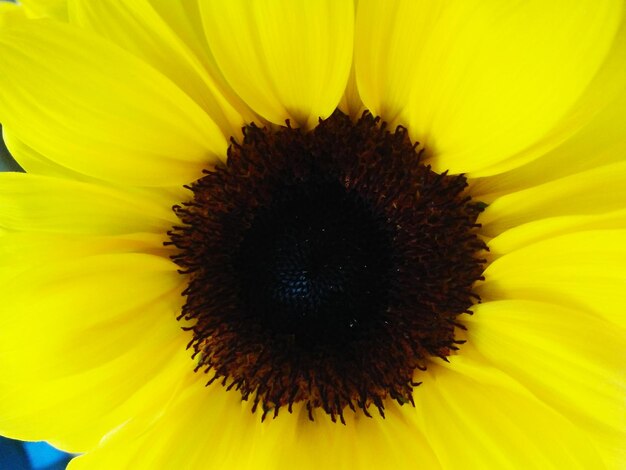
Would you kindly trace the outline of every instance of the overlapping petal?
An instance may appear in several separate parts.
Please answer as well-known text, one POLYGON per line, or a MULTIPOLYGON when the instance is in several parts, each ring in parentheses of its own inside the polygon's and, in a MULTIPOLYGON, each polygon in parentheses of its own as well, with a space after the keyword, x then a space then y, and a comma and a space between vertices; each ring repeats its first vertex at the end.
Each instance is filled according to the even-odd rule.
MULTIPOLYGON (((201 63, 227 101, 235 108, 247 122, 258 121, 258 117, 237 94, 222 73, 208 44, 200 11, 201 3, 196 0, 187 0, 180 2, 173 2, 169 0, 148 0, 153 8, 159 15, 180 38, 201 63)), ((241 129, 236 129, 238 133, 241 129)))
POLYGON ((479 219, 484 234, 493 236, 517 225, 550 217, 563 216, 601 214, 622 209, 626 200, 626 160, 579 173, 502 196, 489 205, 479 219))
MULTIPOLYGON (((626 153, 626 139, 624 139, 624 124, 626 117, 626 80, 619 78, 615 81, 621 82, 621 91, 615 94, 614 98, 572 136, 553 149, 527 164, 506 172, 488 177, 478 178, 472 181, 472 193, 481 200, 491 202, 500 196, 587 171, 624 161, 626 153)), ((614 77, 626 77, 626 61, 616 61, 614 77)), ((620 40, 621 48, 621 57, 626 57, 626 31, 624 31, 620 40)))
POLYGON ((162 234, 177 220, 170 208, 157 200, 104 186, 57 178, 20 173, 0 173, 0 203, 3 212, 0 227, 13 230, 92 234, 115 234, 139 232, 152 232, 162 234))
POLYGON ((625 331, 605 320, 581 311, 567 308, 551 303, 515 300, 506 300, 486 303, 474 307, 474 316, 464 320, 468 327, 469 340, 476 349, 493 364, 522 383, 541 400, 559 412, 582 429, 586 429, 589 437, 605 455, 607 466, 611 468, 619 468, 619 462, 626 463, 620 448, 626 438, 624 430, 624 395, 626 391, 626 380, 616 380, 623 372, 624 355, 623 348, 625 331))
POLYGON ((626 208, 605 213, 582 215, 566 215, 540 219, 531 221, 507 230, 499 234, 489 241, 489 255, 492 259, 549 238, 584 231, 597 230, 626 229, 626 208))
MULTIPOLYGON (((364 0, 359 3, 356 28, 355 61, 358 87, 365 104, 371 110, 389 120, 407 125, 413 137, 427 147, 436 170, 469 173, 475 176, 498 173, 536 157, 549 145, 555 145, 592 115, 595 109, 610 99, 609 87, 597 87, 608 96, 601 96, 595 91, 589 96, 584 95, 608 56, 623 17, 622 2, 609 0, 600 2, 534 1, 507 3, 480 0, 443 2, 429 1, 406 1, 382 2, 364 0), (566 119, 574 110, 585 111, 583 116, 566 119)), ((612 81, 617 82, 619 74, 611 74, 612 81)))
POLYGON ((417 420, 423 433, 427 438, 443 468, 449 469, 466 468, 492 469, 497 468, 516 469, 521 468, 574 469, 603 468, 599 455, 590 439, 563 416, 543 403, 518 382, 496 368, 488 365, 470 344, 463 346, 462 353, 450 358, 450 364, 433 366, 424 376, 424 383, 415 393, 417 420))
POLYGON ((14 136, 12 132, 5 127, 2 127, 2 138, 11 156, 25 172, 41 175, 58 177, 72 179, 79 181, 90 178, 81 173, 73 171, 66 167, 52 161, 30 147, 26 145, 14 136))
POLYGON ((242 106, 234 107, 224 96, 210 73, 187 42, 179 36, 151 4, 148 0, 139 0, 131 2, 108 1, 70 0, 69 5, 70 22, 96 32, 134 54, 166 76, 197 103, 221 129, 226 139, 238 133, 245 122, 249 122, 254 117, 249 109, 242 106))
POLYGON ((290 119, 294 125, 316 125, 320 117, 327 118, 337 106, 346 86, 350 70, 353 42, 354 7, 351 0, 296 1, 266 0, 251 3, 246 0, 221 1, 210 0, 199 3, 208 43, 222 72, 232 87, 254 111, 273 123, 284 125, 286 119, 290 119))
POLYGON ((204 111, 168 79, 146 64, 109 42, 70 26, 45 20, 30 21, 14 19, 9 26, 0 29, 0 120, 21 142, 55 162, 76 171, 115 182, 148 186, 182 185, 196 178, 202 169, 225 156, 226 141, 219 129, 204 111))
POLYGON ((51 18, 63 21, 67 21, 68 17, 67 4, 67 0, 20 0, 20 3, 23 7, 27 15, 32 18, 51 18))
POLYGON ((181 334, 175 317, 180 305, 180 280, 172 263, 162 257, 133 253, 116 253, 112 250, 105 254, 50 261, 3 281, 3 287, 13 294, 2 299, 4 312, 0 333, 3 346, 0 355, 2 370, 0 400, 0 432, 4 435, 27 440, 47 439, 67 450, 82 452, 93 448, 105 434, 132 417, 138 409, 158 411, 174 392, 190 362, 185 350, 185 335, 181 334))
POLYGON ((325 468, 384 468, 388 466, 402 470, 415 468, 416 463, 429 469, 441 468, 437 460, 412 420, 403 414, 405 410, 391 406, 387 420, 371 419, 361 416, 355 419, 352 413, 346 414, 347 426, 333 424, 326 415, 318 414, 314 422, 309 421, 306 410, 296 405, 293 415, 281 412, 278 419, 261 422, 258 415, 251 415, 249 405, 219 386, 203 387, 204 378, 200 375, 171 404, 158 421, 153 422, 148 432, 142 432, 141 417, 137 420, 137 430, 133 424, 114 434, 95 451, 74 460, 70 466, 70 470, 116 468, 127 465, 137 469, 149 469, 165 467, 172 461, 183 462, 191 468, 212 468, 265 469, 297 467, 306 470, 325 468), (206 445, 208 437, 212 445, 206 445))
POLYGON ((594 314, 611 322, 626 327, 626 320, 622 308, 626 300, 626 229, 614 229, 612 230, 590 230, 549 238, 511 252, 497 259, 484 271, 485 281, 477 286, 477 292, 486 300, 502 300, 511 299, 528 300, 552 303, 594 314))

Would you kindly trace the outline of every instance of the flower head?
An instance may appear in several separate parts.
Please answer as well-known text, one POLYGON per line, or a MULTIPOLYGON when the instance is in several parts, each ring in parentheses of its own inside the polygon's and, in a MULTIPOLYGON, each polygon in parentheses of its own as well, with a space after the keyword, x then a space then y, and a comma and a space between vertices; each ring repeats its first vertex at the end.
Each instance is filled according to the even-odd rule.
POLYGON ((72 460, 70 469, 95 468, 620 468, 623 427, 623 374, 626 183, 624 132, 626 44, 623 3, 619 1, 484 2, 269 1, 29 1, 22 6, 0 4, 0 117, 7 146, 26 173, 0 173, 0 275, 5 288, 0 335, 0 364, 3 371, 0 434, 26 440, 48 440, 64 449, 85 454, 72 460))

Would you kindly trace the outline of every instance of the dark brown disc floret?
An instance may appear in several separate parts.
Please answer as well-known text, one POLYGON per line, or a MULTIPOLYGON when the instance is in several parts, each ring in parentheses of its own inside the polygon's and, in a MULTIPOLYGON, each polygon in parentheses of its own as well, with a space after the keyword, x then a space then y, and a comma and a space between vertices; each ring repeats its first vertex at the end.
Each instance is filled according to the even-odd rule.
POLYGON ((471 288, 481 278, 484 262, 479 255, 486 247, 476 234, 476 219, 482 207, 465 194, 466 178, 436 173, 421 161, 421 154, 402 126, 391 133, 383 122, 366 112, 356 123, 338 111, 309 132, 289 127, 260 128, 252 124, 245 127, 242 143, 232 140, 226 165, 205 171, 204 176, 189 186, 194 199, 173 208, 182 223, 168 233, 177 253, 172 257, 188 280, 185 305, 179 318, 189 321, 197 369, 209 374, 209 383, 219 380, 228 390, 237 390, 263 417, 302 402, 312 419, 317 408, 344 422, 346 408, 369 415, 373 406, 383 417, 386 399, 412 404, 415 371, 425 368, 428 356, 446 357, 459 342, 454 337, 457 316, 467 311, 478 298, 471 288))

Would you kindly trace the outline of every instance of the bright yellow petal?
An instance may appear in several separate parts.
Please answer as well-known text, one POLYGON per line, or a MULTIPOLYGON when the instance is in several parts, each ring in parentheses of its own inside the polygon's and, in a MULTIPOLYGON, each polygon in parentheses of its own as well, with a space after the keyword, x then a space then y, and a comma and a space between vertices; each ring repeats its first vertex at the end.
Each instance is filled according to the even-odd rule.
POLYGON ((198 178, 203 167, 215 162, 218 156, 225 156, 226 142, 219 129, 202 109, 164 76, 128 53, 94 35, 70 26, 43 20, 20 21, 16 19, 7 27, 0 29, 0 120, 25 144, 59 164, 79 172, 116 182, 149 186, 186 184, 198 178))
MULTIPOLYGON (((621 92, 585 126, 580 131, 552 150, 539 158, 523 166, 507 172, 472 181, 472 194, 489 203, 499 196, 606 165, 624 161, 626 153, 625 125, 626 119, 626 83, 623 83, 621 92)), ((626 31, 623 31, 621 41, 622 45, 621 54, 622 77, 626 75, 626 44, 626 31)))
POLYGON ((176 302, 180 308, 181 300, 169 294, 180 294, 182 279, 176 272, 176 265, 167 258, 139 253, 108 253, 84 257, 70 257, 42 266, 32 259, 29 270, 2 283, 11 291, 3 296, 3 305, 13 314, 2 317, 2 336, 3 380, 10 376, 28 382, 59 378, 81 372, 113 360, 132 349, 149 341, 164 341, 177 335, 179 330, 176 326, 176 302), (158 317, 164 310, 160 303, 165 304, 172 314, 162 319, 158 317), (20 332, 28 332, 29 340, 25 341, 20 332))
POLYGON ((16 18, 23 18, 25 15, 24 9, 15 4, 6 2, 0 2, 0 28, 3 28, 16 18))
POLYGON ((15 230, 38 231, 64 233, 103 234, 117 234, 139 232, 151 232, 163 234, 178 220, 169 207, 147 197, 143 197, 119 190, 91 184, 23 173, 0 173, 0 206, 2 210, 0 217, 0 227, 15 230))
POLYGON ((0 433, 15 438, 30 440, 48 439, 67 450, 84 451, 94 447, 105 434, 138 413, 159 411, 174 393, 186 371, 193 366, 185 347, 188 339, 175 319, 181 307, 181 281, 174 264, 168 259, 150 255, 129 253, 92 256, 40 265, 4 283, 3 307, 12 314, 3 316, 0 330, 2 381, 0 396, 0 433))
POLYGON ((623 306, 626 302, 626 230, 615 229, 580 232, 547 239, 509 253, 495 260, 484 272, 485 280, 477 286, 476 291, 485 301, 517 299, 552 303, 594 314, 616 324, 626 327, 626 317, 623 313, 623 306))
POLYGON ((71 170, 48 159, 25 144, 15 137, 13 133, 5 127, 2 128, 2 137, 7 148, 11 155, 24 171, 33 174, 44 175, 77 180, 81 180, 89 178, 82 174, 71 170))
POLYGON ((201 3, 200 7, 208 42, 222 72, 235 91, 260 115, 272 122, 283 125, 288 118, 296 125, 316 125, 319 117, 328 117, 338 105, 345 88, 350 70, 352 55, 354 12, 353 2, 349 0, 292 1, 272 0, 253 2, 246 0, 219 1, 211 0, 201 3))
POLYGON ((490 204, 480 216, 478 221, 482 224, 481 233, 490 236, 495 236, 510 228, 526 223, 550 217, 560 216, 600 214, 626 208, 626 160, 576 174, 500 197, 490 204))
POLYGON ((67 7, 68 0, 20 0, 19 2, 23 7, 29 17, 34 18, 51 18, 62 21, 67 21, 68 16, 67 7))
POLYGON ((80 233, 76 234, 41 232, 21 232, 14 232, 0 233, 0 284, 40 265, 93 255, 123 253, 145 253, 167 257, 172 253, 167 247, 163 246, 164 234, 146 233, 136 233, 113 236, 109 235, 98 235, 90 236, 80 233))
POLYGON ((276 458, 276 468, 285 469, 291 468, 293 460, 298 456, 303 459, 302 470, 316 470, 322 468, 348 468, 360 470, 390 468, 401 470, 414 470, 417 461, 424 468, 440 469, 441 465, 429 444, 427 438, 420 430, 415 421, 417 411, 410 405, 399 406, 395 401, 387 400, 384 420, 375 414, 373 419, 346 410, 346 426, 333 422, 321 412, 316 412, 314 424, 309 421, 305 410, 300 408, 295 416, 283 416, 276 420, 276 424, 284 424, 284 428, 269 429, 267 442, 274 446, 273 454, 276 458), (286 423, 278 423, 286 418, 286 423), (326 453, 319 450, 326 449, 326 453))
POLYGON ((274 469, 296 468, 304 470, 347 468, 358 470, 375 468, 414 469, 417 461, 423 468, 437 470, 440 466, 411 418, 402 412, 415 413, 414 409, 391 410, 386 420, 347 417, 347 425, 334 424, 325 416, 317 416, 314 422, 309 421, 306 411, 296 408, 293 415, 282 412, 276 420, 269 419, 261 423, 259 415, 251 415, 249 403, 242 402, 237 392, 226 392, 220 384, 204 388, 205 377, 199 376, 172 404, 161 418, 147 433, 141 433, 131 424, 112 435, 95 451, 73 461, 69 468, 73 470, 84 469, 92 470, 129 467, 137 470, 163 468, 174 461, 183 468, 234 468, 243 470, 274 469))
POLYGON ((625 441, 624 422, 626 384, 623 377, 626 343, 626 332, 612 324, 586 313, 546 303, 512 300, 486 303, 474 306, 474 315, 466 319, 469 341, 494 365, 525 385, 536 396, 588 432, 590 438, 596 441, 600 450, 613 447, 613 453, 607 455, 607 466, 618 469, 619 450, 625 441))
POLYGON ((507 230, 492 239, 488 243, 490 257, 498 257, 537 242, 553 237, 581 231, 609 229, 626 229, 626 208, 604 214, 595 215, 567 216, 553 217, 529 222, 507 230))
POLYGON ((158 420, 150 422, 150 418, 140 415, 108 437, 93 451, 72 461, 68 468, 72 470, 85 469, 91 470, 121 468, 132 468, 136 470, 149 470, 166 467, 174 461, 179 468, 205 468, 270 469, 271 450, 262 449, 252 458, 249 450, 258 444, 254 434, 260 430, 256 421, 242 405, 237 393, 225 393, 216 386, 207 388, 203 386, 202 374, 197 374, 172 401, 158 420), (239 425, 245 415, 248 426, 239 425), (149 425, 147 432, 143 432, 147 420, 149 425))
POLYGON ((407 123, 412 137, 426 146, 437 171, 468 172, 478 176, 485 172, 502 172, 540 154, 536 146, 550 133, 556 133, 542 147, 564 138, 563 132, 576 130, 573 121, 560 130, 560 122, 576 105, 591 115, 595 106, 579 102, 607 56, 622 18, 622 2, 618 0, 586 0, 573 3, 565 0, 548 2, 540 0, 510 3, 479 0, 461 0, 448 2, 399 0, 392 2, 359 1, 356 29, 355 60, 358 87, 366 106, 387 120, 407 123))
POLYGON ((554 469, 604 469, 601 458, 587 436, 562 416, 544 404, 516 382, 473 352, 471 345, 465 344, 459 355, 450 357, 450 364, 433 366, 424 376, 424 383, 415 391, 414 398, 422 428, 444 469, 554 469))
MULTIPOLYGON (((2 135, 11 154, 23 169, 31 175, 41 175, 90 183, 99 187, 101 186, 125 193, 124 197, 138 198, 139 200, 148 201, 157 218, 173 222, 171 207, 184 201, 190 200, 193 196, 190 191, 181 186, 163 187, 136 187, 111 183, 88 176, 71 170, 52 161, 17 139, 10 130, 2 127, 2 135)), ((77 190, 82 187, 78 185, 77 190)), ((143 215, 151 215, 146 213, 143 215)))
MULTIPOLYGON (((517 168, 549 153, 548 157, 558 155, 565 165, 569 165, 574 156, 581 157, 585 149, 583 144, 574 152, 568 141, 576 136, 582 131, 582 137, 588 134, 586 128, 590 126, 599 132, 593 138, 595 143, 592 154, 600 154, 590 159, 586 154, 583 159, 589 159, 589 163, 577 169, 578 163, 573 163, 571 171, 563 170, 557 171, 554 176, 570 174, 605 163, 621 160, 610 153, 617 150, 612 144, 613 129, 622 118, 615 117, 618 121, 606 122, 606 128, 596 121, 606 119, 606 115, 617 112, 615 105, 620 102, 624 103, 626 67, 626 9, 624 4, 620 3, 621 13, 617 14, 619 25, 608 54, 585 91, 559 123, 539 140, 512 157, 474 174, 473 176, 495 175, 517 168), (556 149, 567 143, 565 151, 569 153, 569 158, 561 155, 561 151, 556 149), (607 144, 597 145, 597 140, 607 138, 607 144), (595 165, 593 160, 597 158, 595 165)), ((623 107, 619 114, 623 116, 623 107)))
POLYGON ((353 62, 350 72, 350 75, 342 98, 338 106, 341 111, 348 115, 354 120, 358 119, 366 109, 358 93, 358 90, 356 82, 356 74, 353 62))
POLYGON ((104 36, 148 63, 161 72, 198 103, 219 126, 227 138, 239 132, 245 120, 221 94, 209 73, 204 69, 203 65, 187 44, 154 9, 147 0, 136 0, 132 2, 76 0, 70 0, 69 5, 70 21, 104 36))
MULTIPOLYGON (((186 46, 199 60, 218 88, 220 92, 247 122, 260 122, 260 119, 236 93, 223 75, 207 42, 200 11, 200 2, 193 0, 178 1, 174 2, 170 0, 148 0, 153 8, 177 35, 185 42, 186 46)), ((239 135, 242 130, 238 129, 239 135)))
POLYGON ((603 468, 600 458, 587 438, 561 416, 543 404, 504 374, 476 360, 459 357, 451 358, 461 371, 440 369, 416 392, 417 410, 409 409, 393 413, 385 421, 364 419, 348 422, 347 426, 333 425, 323 419, 310 424, 305 415, 287 416, 261 423, 249 414, 248 406, 239 404, 236 394, 220 393, 219 387, 188 389, 147 434, 128 427, 113 435, 98 450, 74 460, 70 470, 116 468, 128 465, 138 469, 158 468, 173 460, 189 468, 217 466, 224 468, 290 468, 297 459, 299 468, 407 468, 415 468, 416 462, 427 468, 463 468, 560 468, 559 463, 571 468, 603 468), (430 450, 419 443, 426 435, 439 460, 429 458, 430 450), (229 426, 216 431, 216 423, 227 419, 229 426))
MULTIPOLYGON (((356 79, 356 74, 354 60, 352 56, 350 73, 346 87, 338 107, 341 111, 350 116, 353 120, 357 120, 365 110, 365 106, 363 103, 359 94, 356 79)), ((356 15, 358 0, 355 0, 355 14, 356 15)))

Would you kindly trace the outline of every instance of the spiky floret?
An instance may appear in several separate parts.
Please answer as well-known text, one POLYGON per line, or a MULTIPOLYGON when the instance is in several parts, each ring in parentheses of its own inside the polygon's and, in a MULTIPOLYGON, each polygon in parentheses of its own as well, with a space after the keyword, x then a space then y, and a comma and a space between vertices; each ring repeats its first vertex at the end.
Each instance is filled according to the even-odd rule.
POLYGON ((205 171, 204 177, 189 186, 194 199, 173 208, 182 222, 168 233, 178 252, 172 257, 187 277, 186 302, 180 317, 190 322, 196 369, 210 374, 209 384, 219 379, 225 387, 239 391, 244 399, 253 399, 253 411, 260 407, 263 419, 270 412, 277 416, 281 408, 303 402, 312 420, 316 408, 343 422, 346 407, 369 416, 372 405, 383 417, 385 399, 412 404, 415 371, 425 368, 428 356, 445 357, 459 343, 454 336, 457 316, 467 311, 478 298, 472 291, 473 284, 481 278, 484 263, 479 253, 487 248, 476 234, 476 219, 481 209, 464 191, 467 185, 463 175, 437 174, 421 162, 421 153, 401 126, 391 133, 383 122, 366 112, 356 123, 338 111, 309 132, 287 126, 274 129, 246 125, 242 143, 232 140, 226 166, 205 171))

